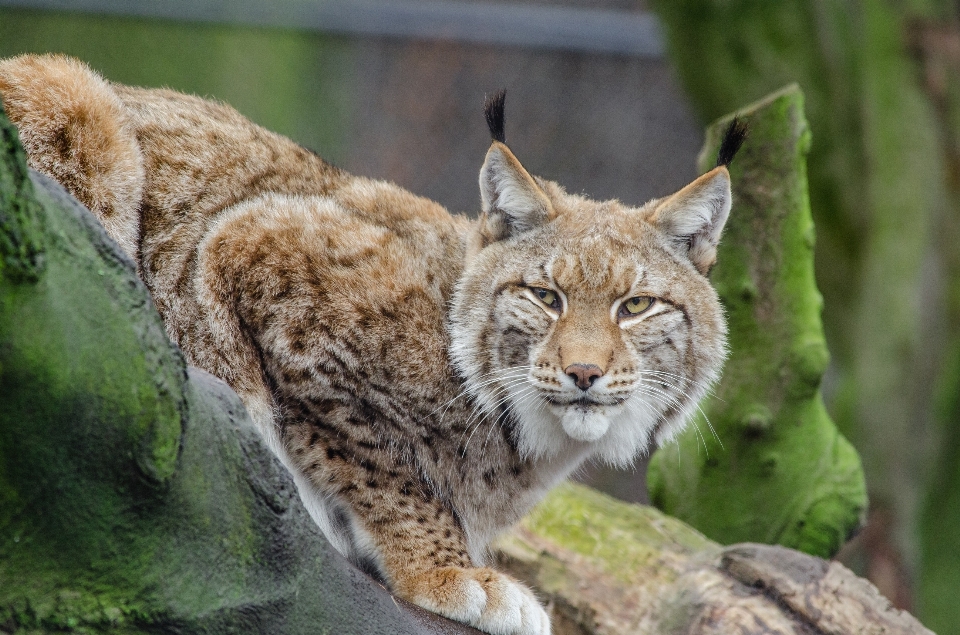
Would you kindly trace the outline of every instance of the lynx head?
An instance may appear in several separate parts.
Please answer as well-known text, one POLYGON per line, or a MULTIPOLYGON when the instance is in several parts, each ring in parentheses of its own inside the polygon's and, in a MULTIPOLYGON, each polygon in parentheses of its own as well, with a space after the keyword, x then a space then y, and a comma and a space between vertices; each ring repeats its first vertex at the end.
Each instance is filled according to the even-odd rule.
POLYGON ((487 101, 486 114, 494 138, 480 173, 482 212, 463 274, 454 293, 450 321, 453 362, 482 410, 510 427, 514 440, 526 456, 547 458, 572 447, 617 465, 629 463, 652 442, 661 443, 678 434, 720 372, 726 352, 726 326, 718 297, 705 276, 715 261, 717 244, 731 205, 730 178, 726 168, 746 132, 736 121, 728 132, 717 167, 670 196, 633 208, 616 201, 595 201, 565 192, 558 184, 529 175, 503 141, 503 92, 487 101))

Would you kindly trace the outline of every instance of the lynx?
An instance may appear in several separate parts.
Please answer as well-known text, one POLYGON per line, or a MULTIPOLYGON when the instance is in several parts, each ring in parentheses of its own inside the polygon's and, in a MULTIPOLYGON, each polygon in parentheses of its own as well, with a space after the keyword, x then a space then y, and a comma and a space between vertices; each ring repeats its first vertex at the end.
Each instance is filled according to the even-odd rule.
POLYGON ((550 620, 532 592, 507 575, 486 566, 488 544, 588 458, 622 466, 681 431, 718 374, 725 356, 725 322, 717 296, 706 278, 731 204, 728 165, 744 137, 742 128, 731 125, 717 167, 674 194, 636 207, 569 194, 558 184, 529 174, 505 143, 502 92, 487 101, 485 111, 493 139, 479 173, 481 211, 477 219, 452 215, 439 205, 390 184, 348 174, 294 143, 255 125, 224 105, 167 90, 133 88, 108 82, 76 60, 61 56, 23 56, 0 62, 0 94, 34 168, 56 179, 96 214, 111 236, 134 259, 170 334, 190 363, 221 377, 238 393, 267 442, 293 474, 307 508, 335 548, 401 596, 430 610, 494 634, 547 634, 550 620))

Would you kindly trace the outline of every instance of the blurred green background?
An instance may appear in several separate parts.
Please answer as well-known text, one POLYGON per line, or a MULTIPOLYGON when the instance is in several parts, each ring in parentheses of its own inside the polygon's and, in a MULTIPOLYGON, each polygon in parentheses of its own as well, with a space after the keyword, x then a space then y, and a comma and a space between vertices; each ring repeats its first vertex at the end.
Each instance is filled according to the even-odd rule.
MULTIPOLYGON (((462 212, 477 210, 476 173, 488 140, 478 109, 484 92, 508 87, 508 136, 519 157, 531 170, 598 198, 617 197, 634 204, 673 191, 693 177, 704 123, 796 81, 804 91, 814 141, 809 158, 810 193, 817 230, 817 280, 825 299, 824 322, 833 360, 823 387, 830 412, 863 457, 872 507, 867 527, 840 555, 844 562, 873 581, 898 606, 911 610, 938 634, 960 633, 960 526, 960 22, 957 4, 943 0, 880 1, 794 0, 610 0, 575 4, 601 10, 652 11, 661 21, 669 51, 665 58, 480 45, 446 40, 417 40, 0 8, 0 56, 47 51, 76 55, 111 80, 134 85, 163 86, 225 101, 261 125, 287 135, 350 171, 391 180, 462 212)), ((584 478, 628 500, 645 500, 641 468, 634 472, 591 471, 584 478)))
POLYGON ((288 30, 211 25, 5 8, 0 10, 0 52, 4 57, 24 52, 63 52, 83 60, 113 81, 134 85, 162 86, 227 102, 254 121, 270 129, 292 137, 336 161, 343 157, 345 123, 350 109, 347 86, 351 75, 351 46, 345 39, 288 30))

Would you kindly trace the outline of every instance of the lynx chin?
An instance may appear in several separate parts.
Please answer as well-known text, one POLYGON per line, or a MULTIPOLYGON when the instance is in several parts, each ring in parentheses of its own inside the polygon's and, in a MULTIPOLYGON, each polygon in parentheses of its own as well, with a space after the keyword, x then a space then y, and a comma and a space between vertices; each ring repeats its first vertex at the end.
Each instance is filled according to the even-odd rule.
POLYGON ((293 475, 309 511, 336 549, 412 602, 495 635, 550 633, 549 617, 529 589, 485 564, 487 545, 586 459, 622 465, 680 432, 719 372, 725 356, 725 322, 718 298, 706 277, 732 202, 727 166, 745 136, 741 126, 731 125, 716 167, 679 191, 636 207, 569 194, 559 184, 529 174, 504 142, 504 93, 489 98, 484 108, 493 139, 479 172, 481 210, 477 219, 451 215, 441 206, 388 183, 347 174, 294 143, 249 122, 228 106, 167 90, 133 88, 108 82, 76 60, 61 56, 24 56, 0 61, 0 94, 9 117, 17 125, 32 167, 56 179, 95 213, 113 239, 134 259, 171 336, 190 362, 222 378, 239 394, 262 434, 293 475))

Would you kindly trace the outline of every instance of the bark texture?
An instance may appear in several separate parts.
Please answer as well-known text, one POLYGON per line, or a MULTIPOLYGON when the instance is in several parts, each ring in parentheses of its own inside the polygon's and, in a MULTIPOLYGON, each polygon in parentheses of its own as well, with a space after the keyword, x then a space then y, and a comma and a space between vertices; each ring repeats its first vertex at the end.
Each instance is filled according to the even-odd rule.
MULTIPOLYGON (((832 556, 861 524, 866 506, 865 487, 858 454, 836 428, 824 408, 819 386, 829 359, 820 319, 822 300, 814 282, 813 255, 815 237, 807 193, 806 158, 810 140, 801 91, 794 85, 738 112, 749 128, 749 137, 731 167, 734 202, 711 278, 728 313, 730 353, 720 384, 702 405, 703 417, 679 439, 679 448, 667 446, 656 454, 647 473, 652 503, 722 543, 749 541, 783 545, 824 557, 832 556), (709 437, 713 431, 722 446, 709 437)), ((713 165, 729 116, 710 125, 700 163, 703 171, 713 165)))
POLYGON ((578 485, 568 484, 558 489, 525 520, 515 532, 500 542, 500 564, 538 589, 551 608, 554 635, 812 635, 932 635, 914 617, 896 609, 867 581, 857 577, 842 565, 779 546, 744 544, 722 547, 680 522, 649 507, 626 504, 578 485))

